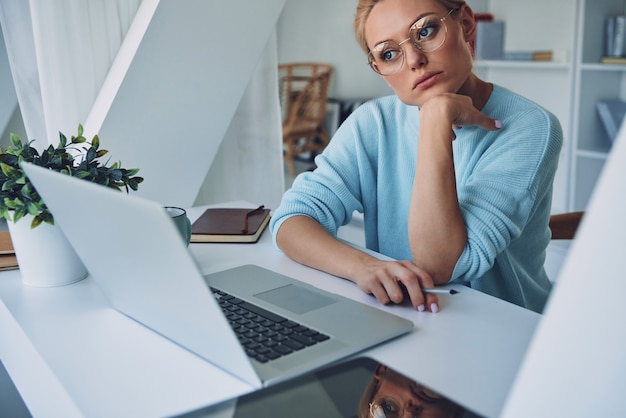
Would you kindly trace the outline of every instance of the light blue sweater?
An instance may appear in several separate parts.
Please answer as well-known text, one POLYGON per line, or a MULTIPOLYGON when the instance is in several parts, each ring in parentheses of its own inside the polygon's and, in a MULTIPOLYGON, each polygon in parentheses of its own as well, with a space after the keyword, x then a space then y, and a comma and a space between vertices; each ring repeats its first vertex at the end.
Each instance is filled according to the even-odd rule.
MULTIPOLYGON (((545 251, 551 237, 548 224, 551 207, 552 187, 562 143, 562 132, 558 119, 534 103, 498 86, 494 86, 491 96, 481 112, 504 123, 500 131, 489 131, 476 127, 465 127, 455 131, 457 137, 453 144, 458 198, 467 229, 468 240, 451 276, 451 282, 461 283, 484 292, 538 312, 542 311, 552 286, 544 270, 545 251)), ((419 109, 402 103, 396 96, 388 96, 368 102, 357 109, 338 130, 324 152, 316 158, 317 170, 299 175, 274 212, 270 226, 274 238, 283 221, 294 215, 301 214, 314 218, 333 234, 343 225, 349 223, 354 210, 364 214, 365 240, 368 248, 398 260, 412 260, 407 231, 409 205, 416 162, 419 109)))

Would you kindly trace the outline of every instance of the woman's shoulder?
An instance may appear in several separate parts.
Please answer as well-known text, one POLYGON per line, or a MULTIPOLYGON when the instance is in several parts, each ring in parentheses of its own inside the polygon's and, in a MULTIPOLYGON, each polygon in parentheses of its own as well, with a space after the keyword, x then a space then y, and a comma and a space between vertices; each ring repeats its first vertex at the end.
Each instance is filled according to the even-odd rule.
POLYGON ((501 107, 503 106, 520 110, 521 111, 535 110, 547 114, 552 114, 551 112, 534 101, 522 95, 502 86, 493 83, 493 90, 490 98, 487 104, 493 107, 501 107))
POLYGON ((503 121, 505 128, 496 132, 496 137, 501 138, 505 136, 513 136, 517 139, 513 143, 515 148, 523 149, 526 156, 534 152, 541 153, 558 154, 563 143, 563 131, 559 120, 554 114, 542 106, 523 96, 503 87, 495 85, 492 94, 484 110, 489 116, 503 121), (544 146, 537 146, 540 142, 544 146))
POLYGON ((526 122, 530 122, 529 118, 533 119, 537 122, 542 121, 548 126, 554 126, 560 130, 560 123, 557 117, 550 111, 544 107, 530 99, 501 86, 495 84, 490 98, 483 110, 491 116, 498 119, 511 118, 517 116, 526 122))

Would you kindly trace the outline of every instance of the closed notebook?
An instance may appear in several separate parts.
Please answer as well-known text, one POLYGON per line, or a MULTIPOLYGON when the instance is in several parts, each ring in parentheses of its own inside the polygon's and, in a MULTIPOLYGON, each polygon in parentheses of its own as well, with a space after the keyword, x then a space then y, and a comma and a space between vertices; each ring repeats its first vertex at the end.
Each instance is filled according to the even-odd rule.
POLYGON ((8 231, 0 231, 0 271, 9 270, 18 268, 18 265, 11 239, 10 235, 8 231))
POLYGON ((200 243, 222 242, 251 243, 257 242, 263 232, 266 228, 270 218, 270 210, 261 206, 255 209, 245 208, 208 208, 192 225, 192 229, 191 242, 200 243))

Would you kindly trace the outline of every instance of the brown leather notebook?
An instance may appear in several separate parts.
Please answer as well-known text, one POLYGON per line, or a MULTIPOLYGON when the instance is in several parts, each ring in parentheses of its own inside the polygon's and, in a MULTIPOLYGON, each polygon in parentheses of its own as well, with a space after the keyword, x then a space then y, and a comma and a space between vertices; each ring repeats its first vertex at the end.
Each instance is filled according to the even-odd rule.
POLYGON ((0 255, 14 254, 14 249, 12 243, 12 242, 9 231, 4 230, 6 231, 0 231, 0 255))
POLYGON ((257 242, 263 232, 266 228, 270 218, 270 210, 261 206, 255 209, 243 208, 211 208, 206 210, 192 225, 191 243, 252 243, 257 242))
POLYGON ((0 271, 9 270, 18 268, 18 265, 10 235, 9 231, 0 231, 0 271))

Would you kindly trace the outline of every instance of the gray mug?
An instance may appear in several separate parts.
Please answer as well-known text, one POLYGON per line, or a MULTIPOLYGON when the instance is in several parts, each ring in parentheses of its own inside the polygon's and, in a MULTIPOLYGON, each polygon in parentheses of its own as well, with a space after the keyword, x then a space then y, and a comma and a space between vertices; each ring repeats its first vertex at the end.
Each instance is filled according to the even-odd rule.
POLYGON ((168 214, 174 223, 186 245, 189 245, 191 237, 191 223, 188 217, 187 217, 185 209, 180 208, 178 207, 166 206, 165 209, 168 214))

